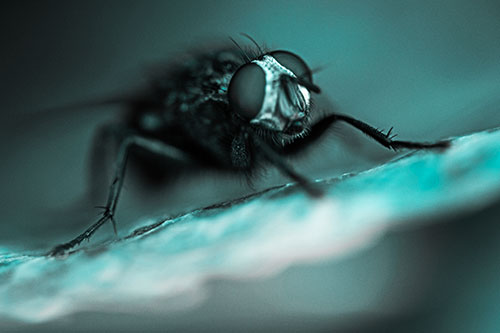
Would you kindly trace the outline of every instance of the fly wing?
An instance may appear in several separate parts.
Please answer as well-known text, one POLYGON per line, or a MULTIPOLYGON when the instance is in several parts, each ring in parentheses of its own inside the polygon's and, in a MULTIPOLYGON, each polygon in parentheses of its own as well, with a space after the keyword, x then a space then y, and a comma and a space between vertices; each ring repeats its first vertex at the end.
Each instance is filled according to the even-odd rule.
POLYGON ((15 132, 19 130, 25 131, 28 130, 27 126, 33 125, 37 126, 41 124, 68 117, 70 112, 73 117, 80 112, 103 112, 102 107, 113 106, 121 106, 127 109, 132 106, 148 106, 156 100, 152 94, 151 89, 141 88, 122 93, 90 99, 87 101, 77 102, 64 105, 46 108, 31 112, 27 112, 19 115, 9 121, 9 130, 15 132))

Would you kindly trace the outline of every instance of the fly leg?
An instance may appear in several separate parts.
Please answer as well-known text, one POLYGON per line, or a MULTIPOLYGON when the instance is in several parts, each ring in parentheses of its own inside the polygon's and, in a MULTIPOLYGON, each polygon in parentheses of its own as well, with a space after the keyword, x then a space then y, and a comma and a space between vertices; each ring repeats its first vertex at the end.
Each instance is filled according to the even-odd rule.
POLYGON ((114 176, 110 186, 107 202, 104 207, 104 211, 100 219, 71 241, 57 246, 47 254, 53 256, 62 254, 78 245, 83 241, 90 238, 99 228, 107 222, 111 222, 116 234, 116 224, 114 219, 114 215, 123 183, 124 179, 128 155, 131 147, 139 147, 156 154, 167 157, 171 159, 179 160, 189 162, 190 158, 186 153, 179 149, 163 142, 138 135, 132 135, 128 134, 122 141, 118 149, 118 154, 116 160, 114 176))
POLYGON ((309 147, 316 141, 335 123, 339 121, 343 121, 356 128, 385 147, 389 149, 395 150, 403 148, 414 149, 445 149, 451 144, 447 141, 440 141, 431 143, 393 140, 395 135, 391 136, 391 130, 385 133, 363 122, 348 116, 337 114, 332 114, 320 120, 312 126, 310 131, 304 136, 282 147, 279 151, 275 151, 256 135, 254 136, 259 146, 261 153, 282 172, 287 175, 305 189, 308 194, 314 197, 322 196, 322 192, 309 181, 305 178, 297 173, 284 161, 282 156, 288 156, 297 154, 309 147))
POLYGON ((117 150, 119 143, 125 135, 125 129, 118 124, 106 124, 98 129, 97 133, 94 137, 91 148, 89 162, 89 178, 88 182, 89 186, 89 196, 93 203, 103 200, 102 195, 103 191, 105 191, 105 186, 109 181, 110 167, 112 164, 110 159, 117 155, 117 150))
POLYGON ((396 150, 404 148, 409 149, 444 149, 450 146, 449 141, 441 141, 429 143, 427 142, 420 142, 393 140, 396 135, 391 135, 392 128, 386 133, 385 133, 359 120, 348 116, 337 114, 331 114, 320 120, 312 126, 311 130, 307 135, 300 139, 298 139, 283 148, 283 154, 292 155, 298 153, 320 138, 333 124, 339 121, 345 122, 359 130, 369 137, 376 141, 380 144, 389 149, 396 150))
POLYGON ((379 143, 380 144, 389 149, 396 150, 403 148, 412 149, 443 149, 449 147, 450 142, 446 141, 440 141, 431 143, 425 142, 401 141, 397 140, 393 140, 396 135, 391 136, 392 128, 386 133, 383 132, 363 122, 348 116, 340 115, 333 115, 333 121, 343 121, 356 128, 379 143))
POLYGON ((296 172, 284 159, 279 153, 275 151, 263 140, 258 137, 258 135, 254 135, 254 139, 258 145, 259 151, 265 159, 266 159, 283 173, 296 182, 306 191, 306 193, 312 197, 320 197, 323 195, 323 191, 318 188, 309 180, 305 177, 296 172))

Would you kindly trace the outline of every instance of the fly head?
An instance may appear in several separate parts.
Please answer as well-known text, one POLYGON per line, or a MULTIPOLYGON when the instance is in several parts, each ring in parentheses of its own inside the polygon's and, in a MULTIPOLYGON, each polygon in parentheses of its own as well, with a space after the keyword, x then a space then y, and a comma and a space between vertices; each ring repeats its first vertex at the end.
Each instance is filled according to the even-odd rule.
POLYGON ((232 110, 245 120, 249 122, 251 126, 269 131, 287 138, 293 138, 300 135, 307 129, 311 108, 311 93, 319 93, 320 89, 313 83, 311 70, 299 56, 287 51, 274 51, 265 54, 242 66, 238 69, 231 79, 228 90, 229 103, 232 110))

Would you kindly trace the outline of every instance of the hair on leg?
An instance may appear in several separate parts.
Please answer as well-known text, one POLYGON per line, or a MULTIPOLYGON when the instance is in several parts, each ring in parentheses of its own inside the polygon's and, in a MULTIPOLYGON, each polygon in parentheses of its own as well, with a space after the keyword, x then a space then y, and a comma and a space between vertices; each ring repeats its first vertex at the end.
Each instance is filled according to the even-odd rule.
POLYGON ((62 254, 80 244, 83 240, 88 239, 103 225, 107 222, 111 222, 116 234, 116 225, 114 217, 119 197, 124 180, 128 154, 131 147, 140 147, 149 151, 169 158, 175 160, 180 160, 189 163, 191 160, 189 156, 181 150, 177 148, 164 143, 160 141, 136 135, 130 135, 125 137, 120 144, 115 164, 115 170, 113 179, 110 186, 106 205, 102 207, 104 210, 100 219, 71 241, 57 246, 47 254, 53 256, 62 254))
POLYGON ((410 149, 443 149, 449 147, 449 141, 439 141, 430 143, 426 142, 420 142, 393 140, 396 135, 392 135, 392 127, 386 134, 364 122, 348 116, 337 114, 332 114, 323 118, 311 126, 310 130, 304 137, 297 139, 283 148, 281 153, 288 155, 293 155, 299 153, 323 136, 324 133, 335 123, 340 121, 345 122, 350 125, 359 130, 369 137, 385 147, 389 149, 395 150, 403 148, 410 149))

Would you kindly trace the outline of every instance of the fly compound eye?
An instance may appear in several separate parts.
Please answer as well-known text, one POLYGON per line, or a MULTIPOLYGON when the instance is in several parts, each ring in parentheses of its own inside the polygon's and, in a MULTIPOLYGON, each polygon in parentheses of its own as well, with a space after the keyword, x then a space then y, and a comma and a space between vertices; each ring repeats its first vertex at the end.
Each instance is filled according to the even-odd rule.
POLYGON ((257 116, 263 104, 265 93, 266 80, 264 71, 257 65, 252 63, 244 65, 239 69, 236 72, 231 79, 228 90, 229 103, 232 109, 245 119, 251 119, 257 116))
POLYGON ((294 73, 297 77, 300 84, 304 86, 311 91, 316 93, 320 93, 320 88, 313 84, 312 77, 312 72, 305 62, 298 56, 288 51, 274 51, 268 54, 271 56, 282 65, 294 73))
POLYGON ((312 84, 312 75, 311 71, 305 62, 298 56, 290 52, 286 51, 274 51, 269 54, 278 61, 281 65, 285 67, 291 71, 299 78, 311 84, 312 84))

